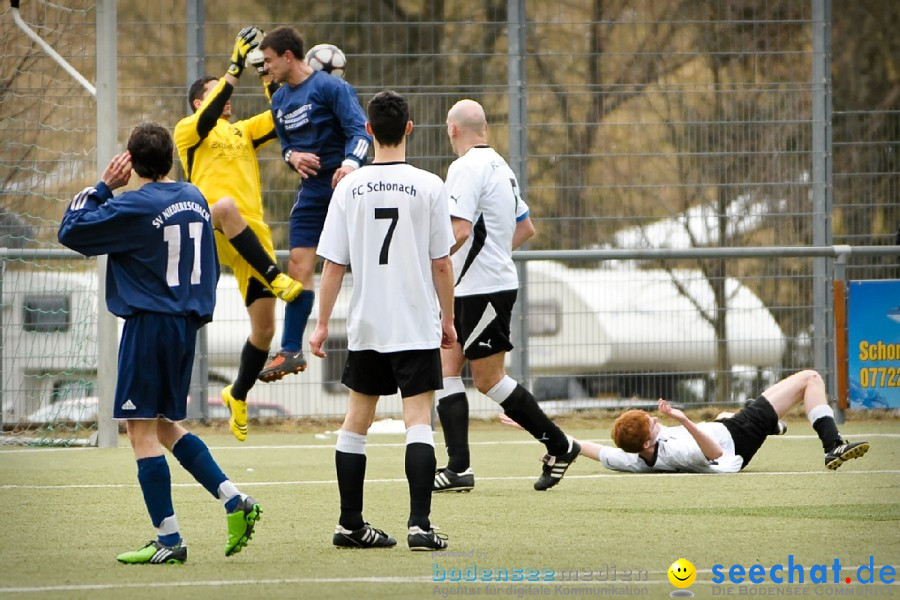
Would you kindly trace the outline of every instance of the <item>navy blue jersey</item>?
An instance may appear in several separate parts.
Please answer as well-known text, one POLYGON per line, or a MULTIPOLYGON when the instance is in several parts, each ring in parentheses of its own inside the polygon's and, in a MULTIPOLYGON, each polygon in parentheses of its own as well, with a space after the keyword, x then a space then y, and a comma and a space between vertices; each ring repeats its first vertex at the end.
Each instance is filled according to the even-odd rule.
POLYGON ((308 78, 295 87, 285 83, 272 96, 271 108, 277 134, 281 142, 283 154, 289 149, 318 155, 320 163, 319 175, 328 175, 339 167, 345 159, 350 159, 361 165, 365 163, 371 140, 365 129, 366 117, 358 101, 355 89, 344 80, 320 71, 314 71, 308 78))
POLYGON ((115 198, 108 186, 101 182, 77 194, 63 217, 58 234, 60 243, 87 256, 109 254, 105 298, 109 312, 124 318, 144 311, 175 315, 193 316, 205 323, 212 319, 219 268, 208 204, 199 190, 190 183, 148 183, 138 190, 126 192, 115 198))

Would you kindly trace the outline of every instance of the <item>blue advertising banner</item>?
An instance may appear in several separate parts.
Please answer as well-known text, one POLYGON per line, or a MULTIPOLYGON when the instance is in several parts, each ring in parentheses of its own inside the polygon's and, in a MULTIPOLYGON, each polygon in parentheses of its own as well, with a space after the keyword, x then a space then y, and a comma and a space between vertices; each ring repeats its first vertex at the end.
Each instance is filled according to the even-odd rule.
POLYGON ((851 409, 871 409, 900 408, 900 280, 882 280, 878 281, 849 281, 848 332, 849 403, 851 409))

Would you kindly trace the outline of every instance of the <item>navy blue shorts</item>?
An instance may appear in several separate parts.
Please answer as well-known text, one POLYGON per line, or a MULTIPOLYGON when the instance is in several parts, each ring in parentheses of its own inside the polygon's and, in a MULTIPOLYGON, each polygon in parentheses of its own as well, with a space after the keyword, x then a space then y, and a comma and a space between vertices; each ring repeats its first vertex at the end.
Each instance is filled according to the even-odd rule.
POLYGON ((324 224, 333 190, 331 186, 333 171, 303 180, 290 215, 290 223, 289 240, 290 248, 305 247, 317 247, 324 224))
POLYGON ((183 421, 186 417, 187 401, 194 355, 198 321, 192 317, 143 312, 126 319, 119 350, 118 374, 113 417, 117 419, 151 419, 163 417, 171 421, 183 421))
POLYGON ((349 351, 342 378, 342 383, 352 390, 364 395, 381 396, 393 394, 399 389, 401 397, 405 398, 426 392, 442 389, 443 383, 441 366, 440 349, 413 350, 383 353, 372 350, 349 351))

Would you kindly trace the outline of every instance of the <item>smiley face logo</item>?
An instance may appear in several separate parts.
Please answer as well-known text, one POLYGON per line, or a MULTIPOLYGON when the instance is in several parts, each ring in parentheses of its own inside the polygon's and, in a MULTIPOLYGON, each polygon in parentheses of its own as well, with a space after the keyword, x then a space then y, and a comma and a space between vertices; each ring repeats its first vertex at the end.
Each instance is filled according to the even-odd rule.
POLYGON ((692 585, 696 578, 697 573, 693 564, 684 558, 680 558, 669 567, 667 574, 672 585, 678 588, 686 588, 692 585))

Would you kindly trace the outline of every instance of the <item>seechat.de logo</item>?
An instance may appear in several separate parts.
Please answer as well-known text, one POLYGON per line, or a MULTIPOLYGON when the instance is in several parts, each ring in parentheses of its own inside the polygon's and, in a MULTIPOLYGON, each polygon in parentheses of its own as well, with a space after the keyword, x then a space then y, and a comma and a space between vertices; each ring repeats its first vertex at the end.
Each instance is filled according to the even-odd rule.
POLYGON ((796 561, 794 555, 788 555, 787 560, 784 564, 775 564, 768 568, 759 564, 754 564, 747 567, 741 564, 734 564, 728 567, 716 563, 712 568, 712 584, 728 583, 733 584, 759 584, 769 582, 776 584, 829 584, 850 583, 865 584, 880 583, 886 585, 894 584, 896 577, 896 569, 891 565, 876 566, 874 555, 870 556, 867 564, 863 564, 854 569, 843 567, 838 559, 807 567, 796 561))

